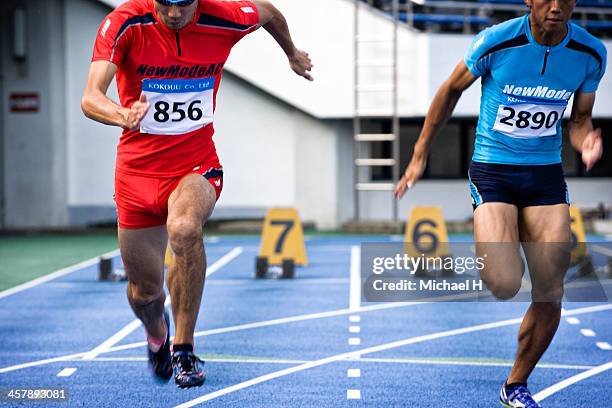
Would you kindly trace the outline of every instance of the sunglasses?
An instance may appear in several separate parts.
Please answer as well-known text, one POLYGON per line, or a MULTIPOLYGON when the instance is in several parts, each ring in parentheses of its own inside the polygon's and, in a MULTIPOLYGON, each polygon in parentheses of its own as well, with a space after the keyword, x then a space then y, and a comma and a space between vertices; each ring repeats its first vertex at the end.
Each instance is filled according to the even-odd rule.
POLYGON ((155 0, 160 4, 166 6, 172 6, 185 7, 190 5, 196 0, 155 0))

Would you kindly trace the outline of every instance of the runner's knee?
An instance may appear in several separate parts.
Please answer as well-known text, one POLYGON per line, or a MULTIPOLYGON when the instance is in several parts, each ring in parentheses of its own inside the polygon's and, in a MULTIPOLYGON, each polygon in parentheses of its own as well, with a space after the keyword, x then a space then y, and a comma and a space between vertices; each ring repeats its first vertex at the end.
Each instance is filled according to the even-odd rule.
POLYGON ((191 218, 186 216, 178 217, 172 220, 169 220, 167 226, 169 239, 172 249, 176 255, 181 255, 189 248, 198 242, 202 240, 203 229, 200 221, 191 218))
POLYGON ((513 258, 509 258, 510 262, 505 262, 487 263, 481 271, 481 278, 492 293, 496 298, 504 300, 510 299, 517 295, 522 285, 522 278, 524 271, 524 264, 519 257, 518 262, 513 258))
POLYGON ((532 300, 535 302, 547 302, 560 303, 563 297, 564 293, 563 284, 539 284, 533 286, 531 293, 532 293, 532 300))
POLYGON ((503 300, 507 300, 512 298, 518 294, 522 283, 521 274, 513 274, 515 277, 483 275, 482 278, 488 288, 496 298, 503 300))
POLYGON ((163 303, 165 296, 163 289, 163 281, 159 283, 151 281, 138 281, 140 282, 130 281, 128 285, 127 291, 130 302, 133 306, 138 308, 159 302, 163 303))

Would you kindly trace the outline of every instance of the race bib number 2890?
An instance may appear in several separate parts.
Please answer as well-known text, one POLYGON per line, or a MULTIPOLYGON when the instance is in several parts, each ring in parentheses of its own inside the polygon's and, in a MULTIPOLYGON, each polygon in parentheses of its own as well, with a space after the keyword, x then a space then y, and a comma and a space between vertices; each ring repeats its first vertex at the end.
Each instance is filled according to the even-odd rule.
POLYGON ((213 96, 215 84, 215 77, 210 78, 190 79, 183 80, 179 79, 172 80, 164 79, 145 79, 142 83, 142 91, 151 107, 141 122, 140 133, 146 133, 164 135, 175 135, 184 134, 198 129, 213 122, 213 96))
POLYGON ((499 106, 495 123, 493 129, 512 137, 523 138, 539 137, 556 135, 557 131, 557 125, 562 118, 567 105, 567 100, 548 100, 537 98, 529 98, 504 94, 502 97, 502 102, 499 106))

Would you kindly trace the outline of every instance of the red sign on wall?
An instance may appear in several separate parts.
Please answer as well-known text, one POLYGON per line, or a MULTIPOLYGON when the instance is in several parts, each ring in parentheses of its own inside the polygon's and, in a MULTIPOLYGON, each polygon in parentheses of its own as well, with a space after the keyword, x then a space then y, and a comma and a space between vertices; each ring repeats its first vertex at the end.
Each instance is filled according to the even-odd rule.
POLYGON ((40 97, 38 93, 11 93, 10 96, 10 111, 18 113, 29 112, 38 112, 40 109, 40 97))

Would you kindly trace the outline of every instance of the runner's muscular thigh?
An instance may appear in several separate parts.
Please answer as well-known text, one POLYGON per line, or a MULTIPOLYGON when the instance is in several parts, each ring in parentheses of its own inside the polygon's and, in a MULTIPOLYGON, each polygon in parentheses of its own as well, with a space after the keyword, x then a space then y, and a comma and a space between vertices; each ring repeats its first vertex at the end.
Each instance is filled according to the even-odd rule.
POLYGON ((520 216, 521 239, 524 241, 535 242, 569 242, 571 238, 570 226, 569 207, 565 204, 557 204, 559 205, 536 206, 526 207, 522 209, 520 216))
POLYGON ((179 217, 192 221, 199 221, 202 226, 211 214, 214 208, 216 201, 216 192, 210 183, 201 175, 194 173, 184 177, 170 196, 168 202, 168 224, 170 224, 179 217))
POLYGON ((118 238, 122 257, 127 276, 133 282, 148 295, 158 292, 163 285, 164 257, 167 241, 167 234, 164 226, 160 226, 151 228, 133 229, 119 228, 118 238))
POLYGON ((560 301, 563 295, 563 280, 569 267, 571 255, 571 237, 569 208, 567 204, 525 207, 521 212, 520 222, 521 240, 528 243, 523 245, 528 262, 532 284, 532 296, 534 301, 545 302, 560 301))
POLYGON ((476 253, 478 257, 486 257, 485 266, 481 271, 481 277, 496 297, 505 299, 513 297, 520 288, 524 266, 520 255, 518 243, 519 238, 518 229, 518 209, 512 204, 494 202, 479 205, 474 212, 474 235, 476 243, 476 253))

